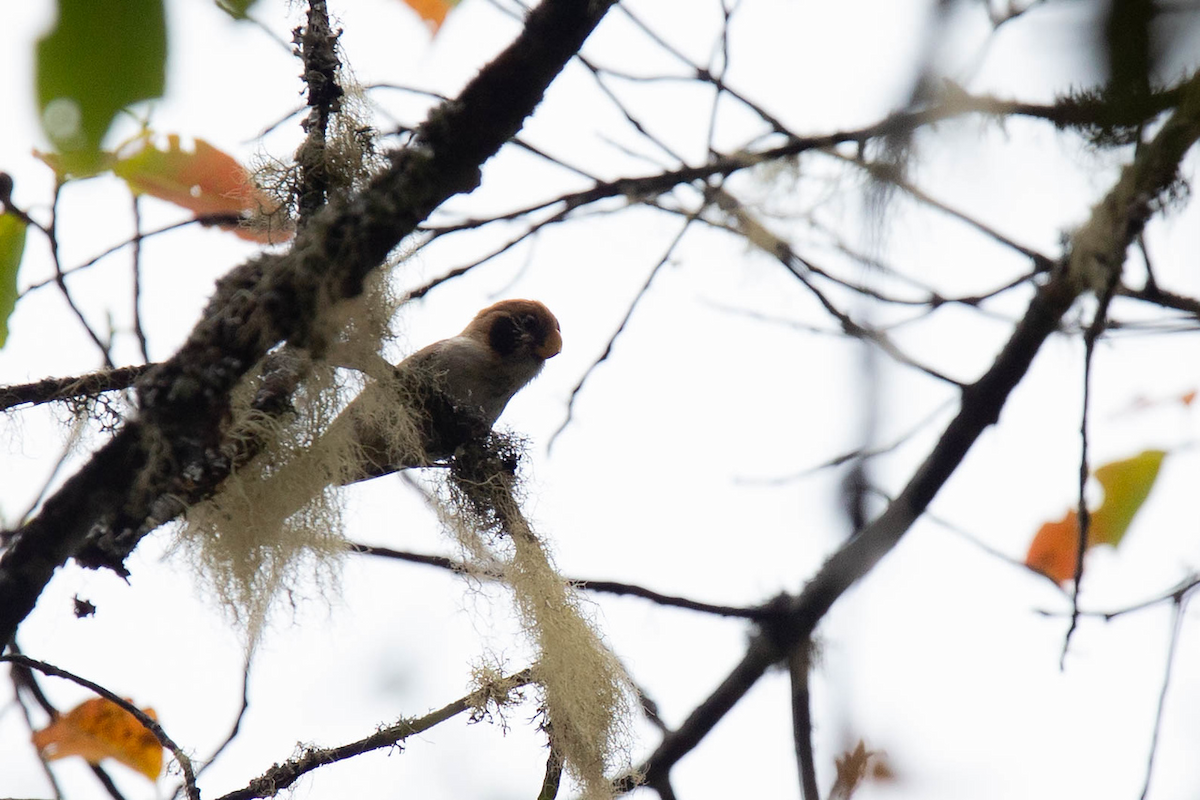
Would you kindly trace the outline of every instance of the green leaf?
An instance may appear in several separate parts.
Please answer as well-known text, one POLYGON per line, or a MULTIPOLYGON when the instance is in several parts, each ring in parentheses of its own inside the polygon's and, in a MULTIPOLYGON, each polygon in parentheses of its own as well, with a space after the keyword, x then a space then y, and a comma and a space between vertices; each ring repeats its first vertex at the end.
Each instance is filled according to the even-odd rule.
POLYGON ((1118 545, 1152 489, 1166 453, 1160 450, 1147 450, 1131 458, 1106 464, 1095 471, 1095 477, 1104 489, 1104 498, 1101 506, 1091 513, 1090 537, 1094 542, 1118 545))
POLYGON ((215 0, 217 6, 234 18, 240 20, 247 19, 249 9, 255 4, 257 0, 215 0))
POLYGON ((26 224, 12 214, 1 214, 0 219, 0 348, 6 343, 8 332, 8 320, 14 308, 18 297, 17 284, 17 276, 24 249, 26 237, 26 224))
POLYGON ((128 105, 162 95, 165 80, 166 28, 162 0, 60 0, 58 26, 38 42, 36 59, 38 103, 44 131, 62 155, 65 172, 76 175, 93 174, 100 169, 103 156, 99 147, 115 116, 128 105))

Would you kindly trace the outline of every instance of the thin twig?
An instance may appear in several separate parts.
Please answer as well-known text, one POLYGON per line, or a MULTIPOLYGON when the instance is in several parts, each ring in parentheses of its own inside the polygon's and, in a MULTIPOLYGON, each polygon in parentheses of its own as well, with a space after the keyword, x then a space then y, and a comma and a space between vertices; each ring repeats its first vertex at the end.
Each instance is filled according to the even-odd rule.
MULTIPOLYGON (((749 100, 745 95, 730 87, 723 81, 723 75, 716 75, 693 62, 642 20, 624 3, 617 7, 628 19, 663 49, 695 73, 695 78, 712 84, 720 92, 726 93, 756 113, 777 132, 785 135, 792 136, 791 132, 779 120, 757 104, 749 100)), ((726 37, 729 18, 733 11, 723 8, 725 27, 722 32, 723 44, 726 37)), ((728 63, 727 55, 724 63, 728 63)))
POLYGON ((132 276, 132 303, 133 329, 144 362, 150 362, 147 339, 142 325, 141 308, 142 281, 141 274, 142 265, 141 260, 141 231, 142 223, 140 201, 140 196, 134 192, 132 196, 132 209, 135 234, 132 240, 131 266, 132 276))
POLYGON ((200 795, 195 783, 195 774, 190 759, 168 735, 157 721, 125 699, 96 683, 59 667, 18 654, 0 655, 0 662, 8 662, 15 663, 51 676, 66 679, 88 689, 113 703, 132 715, 150 732, 161 745, 170 751, 184 773, 185 791, 189 800, 200 800, 200 795))
POLYGON ((55 187, 52 209, 52 220, 47 229, 52 265, 54 269, 54 283, 59 289, 68 307, 78 320, 87 334, 102 354, 104 365, 109 368, 115 367, 111 356, 110 343, 105 343, 90 325, 72 296, 66 282, 59 251, 57 235, 57 208, 62 186, 60 181, 55 187))
POLYGON ((576 588, 588 591, 638 597, 649 600, 661 605, 686 609, 726 617, 739 618, 760 621, 772 618, 776 613, 768 607, 739 607, 711 604, 671 595, 664 594, 633 584, 611 581, 581 580, 568 579, 576 588))
MULTIPOLYGON (((1081 610, 1077 613, 1082 617, 1100 618, 1107 622, 1124 615, 1141 611, 1160 605, 1167 602, 1178 603, 1180 597, 1191 592, 1195 588, 1200 585, 1200 577, 1195 574, 1191 574, 1179 582, 1176 586, 1165 592, 1145 600, 1133 604, 1109 611, 1092 610, 1081 610)), ((1036 613, 1046 617, 1068 617, 1071 611, 1059 612, 1037 608, 1036 613)))
POLYGON ((892 165, 866 161, 848 157, 832 149, 824 149, 821 153, 842 163, 856 166, 864 170, 873 178, 899 188, 918 202, 960 221, 998 243, 1015 251, 1047 269, 1053 260, 1031 248, 1019 243, 987 224, 956 208, 936 199, 909 181, 892 165))
MULTIPOLYGON (((592 75, 596 85, 600 90, 612 103, 627 121, 643 138, 652 143, 673 160, 679 163, 686 163, 680 154, 672 148, 664 141, 650 132, 644 123, 629 110, 602 78, 600 69, 592 62, 581 54, 577 54, 576 59, 587 68, 592 75)), ((622 4, 618 4, 618 8, 622 8, 622 4)))
POLYGON ((234 740, 239 732, 241 723, 249 707, 249 688, 251 661, 247 659, 243 668, 243 680, 241 690, 241 704, 228 735, 197 770, 197 776, 206 770, 215 760, 234 740))
MULTIPOLYGON (((238 224, 243 218, 237 214, 209 214, 195 217, 169 224, 153 230, 138 234, 109 247, 82 263, 62 270, 62 276, 68 277, 82 270, 92 267, 100 261, 126 247, 135 245, 145 240, 165 233, 192 225, 211 226, 222 225, 226 226, 238 224)), ((23 290, 20 296, 22 298, 35 291, 56 284, 57 278, 52 277, 30 285, 23 290)))
MULTIPOLYGON (((52 718, 58 715, 58 710, 45 695, 31 669, 15 663, 10 668, 10 677, 14 691, 14 700, 23 715, 28 730, 31 734, 36 730, 31 713, 22 695, 22 690, 29 694, 41 709, 52 718)), ((63 800, 63 795, 54 773, 45 759, 39 758, 40 765, 54 794, 55 800, 63 800)), ((9 644, 9 651, 20 655, 20 649, 15 640, 9 644)), ((114 800, 123 800, 123 798, 114 798, 114 800)))
MULTIPOLYGON (((407 292, 404 297, 405 302, 422 298, 433 289, 463 275, 497 257, 538 233, 546 226, 560 222, 566 219, 569 209, 563 210, 544 220, 533 224, 517 236, 469 263, 452 269, 407 292)), ((428 246, 432 241, 444 235, 447 229, 438 229, 419 246, 422 248, 428 246)))
MULTIPOLYGON (((664 594, 638 585, 620 582, 570 578, 564 579, 577 589, 621 596, 631 596, 649 600, 663 606, 674 607, 720 616, 760 621, 772 618, 774 611, 764 607, 738 607, 707 603, 678 596, 664 594)), ((500 575, 481 572, 464 563, 448 557, 400 551, 385 547, 353 543, 347 545, 351 552, 430 566, 461 574, 469 574, 479 578, 500 579, 500 575)))
POLYGON ((734 479, 735 484, 750 485, 779 485, 796 481, 820 471, 839 466, 854 460, 871 458, 889 453, 903 445, 952 407, 956 401, 950 400, 941 404, 910 428, 894 438, 891 442, 868 448, 855 448, 796 472, 781 476, 768 478, 755 478, 739 477, 734 479))
MULTIPOLYGON (((64 445, 49 474, 43 482, 38 493, 25 510, 15 521, 18 525, 31 516, 43 501, 54 484, 55 480, 75 450, 82 433, 82 421, 77 419, 64 445)), ((4 540, 3 533, 0 531, 0 546, 4 540)))
POLYGON ((803 800, 821 800, 816 779, 812 734, 811 702, 809 687, 809 678, 811 671, 810 641, 806 640, 791 650, 788 660, 788 666, 791 690, 791 704, 793 727, 793 737, 803 800))
POLYGON ((1071 599, 1072 611, 1070 623, 1064 639, 1060 668, 1065 667, 1065 660, 1070 641, 1079 621, 1079 600, 1084 569, 1084 558, 1089 544, 1091 521, 1091 515, 1086 503, 1086 488, 1090 473, 1088 453, 1089 439, 1089 427, 1088 422, 1091 399, 1091 377, 1096 343, 1106 328, 1107 310, 1115 291, 1120 273, 1119 268, 1100 297, 1092 320, 1084 334, 1085 349, 1080 428, 1080 458, 1078 482, 1078 502, 1077 511, 1078 531, 1074 580, 1071 599))
MULTIPOLYGON (((298 756, 273 766, 245 787, 222 796, 218 800, 244 800, 273 797, 293 784, 302 776, 321 767, 375 750, 396 746, 410 737, 423 732, 472 708, 478 707, 488 699, 489 693, 494 693, 496 687, 484 687, 424 716, 410 720, 403 719, 374 733, 348 744, 327 748, 310 747, 298 756)), ((532 682, 532 671, 527 669, 502 680, 497 684, 511 691, 532 682)))
MULTIPOLYGON (((241 705, 228 735, 222 742, 196 770, 195 774, 197 778, 214 763, 216 759, 234 740, 239 732, 241 723, 249 707, 249 683, 251 660, 247 659, 244 664, 243 671, 243 680, 241 694, 241 705)), ((185 788, 184 784, 180 784, 172 792, 170 796, 174 800, 185 788)))
POLYGON ((1165 705, 1182 626, 1183 616, 1188 597, 1186 592, 1177 596, 1173 605, 1171 637, 1169 641, 1162 685, 1160 690, 1146 768, 1146 774, 1140 798, 1146 800, 1149 790, 1164 715, 1165 705))
POLYGON ((610 336, 602 353, 590 364, 571 391, 568 401, 564 419, 548 439, 547 452, 551 451, 556 441, 572 420, 575 401, 584 385, 595 369, 611 355, 614 344, 625 329, 638 305, 648 291, 654 279, 663 267, 667 263, 689 228, 702 212, 700 209, 688 215, 680 229, 662 255, 652 268, 643 284, 628 306, 622 319, 615 330, 610 336))

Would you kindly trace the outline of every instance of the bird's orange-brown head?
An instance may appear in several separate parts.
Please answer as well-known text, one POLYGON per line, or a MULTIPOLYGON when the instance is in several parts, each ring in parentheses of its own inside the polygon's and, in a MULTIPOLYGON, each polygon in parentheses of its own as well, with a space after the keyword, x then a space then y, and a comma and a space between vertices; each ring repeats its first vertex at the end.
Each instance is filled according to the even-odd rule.
POLYGON ((550 358, 561 352, 562 346, 561 330, 558 321, 545 305, 535 300, 513 299, 499 302, 480 311, 464 331, 462 335, 485 341, 500 356, 507 357, 522 349, 543 360, 550 358))

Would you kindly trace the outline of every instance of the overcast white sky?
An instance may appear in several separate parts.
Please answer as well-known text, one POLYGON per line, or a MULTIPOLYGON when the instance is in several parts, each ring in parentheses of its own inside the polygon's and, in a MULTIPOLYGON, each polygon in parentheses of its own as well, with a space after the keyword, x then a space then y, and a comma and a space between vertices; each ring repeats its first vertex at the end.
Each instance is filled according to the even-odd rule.
MULTIPOLYGON (((565 350, 510 406, 501 424, 531 437, 528 509, 569 577, 624 580, 714 603, 751 604, 801 587, 846 532, 833 472, 777 482, 864 443, 860 345, 731 312, 734 308, 830 329, 828 318, 781 268, 732 238, 697 227, 661 271, 609 358, 591 375, 553 452, 545 445, 563 420, 571 388, 595 359, 681 224, 677 217, 636 209, 560 226, 402 311, 396 355, 451 334, 496 297, 537 297, 561 319, 565 350)), ((888 754, 900 780, 862 790, 864 797, 1136 797, 1142 786, 1170 625, 1168 606, 1081 626, 1060 672, 1065 619, 1035 613, 1069 608, 1052 586, 924 520, 866 581, 841 600, 821 628, 822 658, 814 683, 819 776, 827 788, 835 755, 860 737, 888 754)), ((350 558, 336 597, 309 590, 266 636, 251 675, 251 704, 237 742, 202 778, 206 797, 236 789, 305 742, 332 746, 463 695, 472 665, 488 654, 519 670, 528 657, 503 593, 414 565, 350 558)), ((178 559, 164 558, 172 537, 160 531, 131 558, 129 585, 109 574, 62 569, 19 634, 22 649, 153 707, 171 737, 202 757, 224 738, 240 703, 241 640, 178 559), (74 594, 98 605, 94 619, 72 617, 74 594)), ((745 0, 732 27, 729 81, 803 134, 870 124, 904 102, 928 37, 929 2, 745 0)), ((1195 415, 1179 407, 1119 415, 1137 396, 1172 397, 1197 387, 1197 336, 1118 336, 1097 353, 1092 451, 1096 464, 1158 446, 1171 450, 1155 492, 1119 553, 1093 553, 1083 597, 1090 608, 1115 608, 1165 590, 1197 564, 1195 415)), ((1065 512, 1077 486, 1082 343, 1057 336, 931 509, 994 548, 1019 559, 1038 525, 1065 512)), ((1049 256, 1113 181, 1122 156, 1088 153, 1044 125, 966 120, 928 134, 914 178, 931 193, 1049 256)), ((298 62, 259 29, 233 23, 204 2, 171 2, 168 96, 151 113, 155 129, 203 138, 246 159, 289 154, 301 135, 294 123, 254 138, 301 103, 298 62)), ((801 163, 801 178, 744 176, 729 185, 744 198, 789 215, 809 214, 945 294, 984 291, 1027 269, 1019 257, 959 223, 898 198, 882 217, 867 218, 862 181, 816 154, 801 163)), ((526 705, 500 726, 446 723, 397 752, 373 754, 319 771, 298 786, 296 797, 526 798, 536 791, 545 757, 526 705)), ((517 24, 484 0, 465 0, 436 39, 396 0, 336 2, 347 60, 361 83, 390 82, 453 93, 516 34, 517 24)), ((745 624, 598 595, 589 607, 599 629, 676 726, 743 655, 745 624)), ((942 67, 972 90, 1037 102, 1094 78, 1076 55, 1088 31, 1087 3, 1051 3, 1004 28, 983 51, 988 28, 981 12, 964 10, 944 35, 942 67)), ((770 674, 674 773, 679 798, 798 797, 784 675, 770 674)), ((216 278, 254 250, 223 232, 185 230, 144 243, 144 322, 154 359, 170 355, 194 323, 216 278)), ((575 64, 558 81, 521 136, 604 177, 648 173, 664 156, 638 139, 575 64)), ((15 202, 44 219, 53 176, 28 151, 42 146, 30 92, 31 44, 50 22, 45 3, 7 8, 10 47, 0 49, 7 123, 0 127, 0 168, 15 176, 15 202)), ((94 370, 98 356, 52 288, 21 301, 0 361, 4 384, 94 370)), ((896 332, 897 343, 956 378, 970 381, 987 367, 1028 298, 1022 291, 979 312, 953 308, 896 332)), ((881 377, 877 442, 888 442, 943 406, 935 422, 875 466, 878 483, 897 491, 948 419, 953 390, 910 371, 888 368, 881 377)), ((417 495, 391 476, 349 491, 349 538, 402 549, 454 554, 453 546, 417 495)), ((1194 797, 1198 646, 1190 612, 1180 641, 1151 797, 1194 797)), ((6 418, 0 509, 10 524, 36 496, 64 440, 59 415, 35 410, 6 418)), ((59 205, 62 262, 78 264, 131 234, 130 202, 114 179, 67 186, 59 205)), ((623 98, 689 161, 704 157, 710 94, 677 83, 615 84, 623 98)), ((522 153, 507 153, 487 167, 480 191, 449 206, 468 216, 510 209, 587 184, 522 153)), ((70 280, 92 323, 118 327, 117 358, 134 361, 127 251, 70 280)), ((719 3, 708 0, 631 3, 650 25, 696 61, 707 62, 720 24, 719 3)), ((8 689, 0 688, 0 797, 51 797, 8 689)), ((1160 283, 1196 296, 1197 211, 1188 207, 1149 227, 1160 283)), ((597 62, 642 75, 680 69, 614 12, 584 49, 597 62)), ((516 233, 513 227, 440 241, 401 266, 396 281, 408 287, 475 258, 516 233)), ((758 130, 745 112, 733 108, 717 127, 717 148, 736 149, 758 130)), ((288 3, 261 0, 254 13, 283 40, 301 19, 288 3)), ((393 91, 371 96, 401 123, 419 123, 427 103, 393 91)), ((83 764, 53 766, 69 799, 99 796, 83 764)), ((130 800, 160 796, 178 777, 163 778, 156 789, 117 765, 112 771, 130 800)), ((782 219, 777 226, 815 258, 838 259, 810 230, 782 219)), ((45 243, 31 233, 23 287, 49 275, 45 243)), ((87 698, 79 687, 46 679, 48 695, 64 708, 87 698)), ((176 220, 182 213, 148 200, 146 227, 176 220)), ((655 732, 639 724, 635 760, 654 747, 655 732)))

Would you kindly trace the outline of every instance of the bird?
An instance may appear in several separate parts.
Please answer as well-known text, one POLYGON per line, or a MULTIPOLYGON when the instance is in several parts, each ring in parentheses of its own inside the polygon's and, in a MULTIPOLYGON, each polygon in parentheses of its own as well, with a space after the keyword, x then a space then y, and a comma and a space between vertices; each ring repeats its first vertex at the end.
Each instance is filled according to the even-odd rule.
POLYGON ((460 334, 426 346, 393 367, 383 394, 376 391, 374 404, 354 402, 347 410, 358 446, 358 462, 342 482, 349 483, 412 467, 427 466, 449 458, 462 446, 485 438, 513 396, 541 372, 547 360, 562 352, 560 323, 545 305, 533 299, 502 300, 478 312, 460 334))

